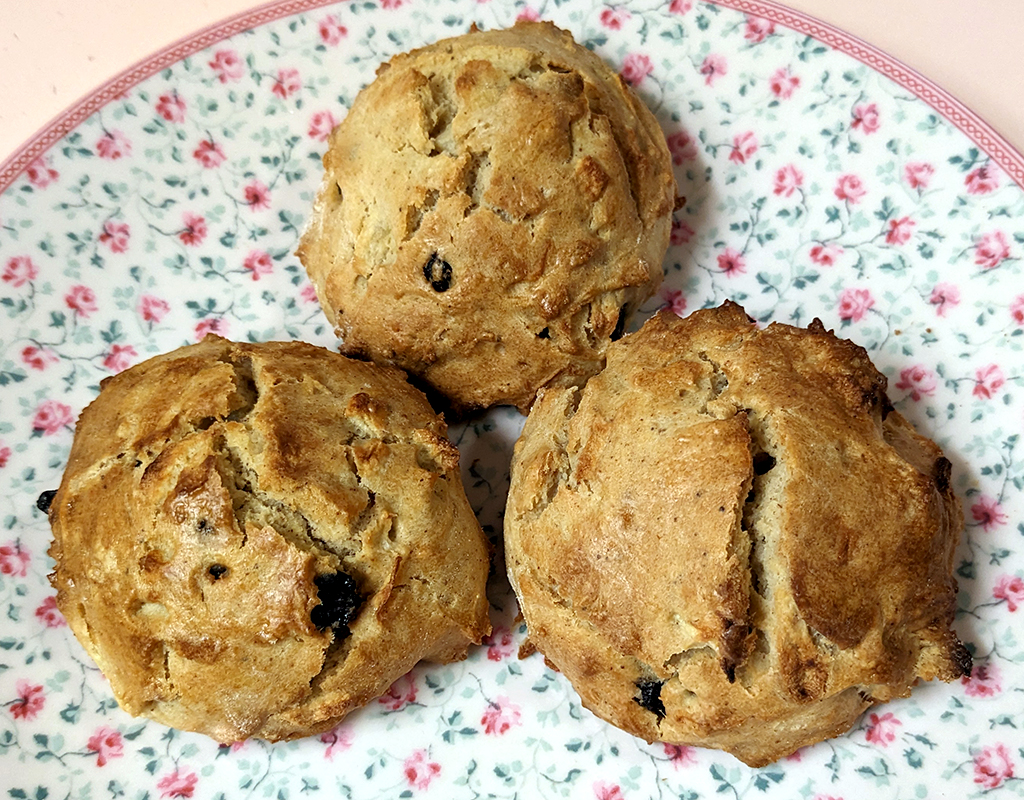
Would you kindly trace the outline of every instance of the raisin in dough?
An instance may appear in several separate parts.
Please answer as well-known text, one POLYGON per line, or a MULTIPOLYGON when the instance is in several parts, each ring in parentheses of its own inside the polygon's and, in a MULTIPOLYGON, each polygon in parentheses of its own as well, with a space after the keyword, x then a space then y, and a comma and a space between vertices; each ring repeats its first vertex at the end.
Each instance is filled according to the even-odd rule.
POLYGON ((515 450, 505 530, 507 567, 535 646, 565 674, 593 712, 641 738, 724 749, 756 767, 848 729, 866 707, 908 694, 917 679, 951 680, 970 672, 970 656, 951 630, 956 594, 951 562, 963 522, 959 504, 950 487, 950 465, 936 445, 918 434, 887 402, 886 383, 863 349, 826 331, 817 320, 807 330, 778 324, 758 330, 739 306, 729 304, 680 319, 664 312, 609 349, 607 368, 580 390, 547 390, 537 400, 515 450))
POLYGON ((572 385, 600 368, 608 342, 622 334, 634 310, 660 286, 676 190, 669 153, 656 119, 610 67, 552 24, 519 22, 512 29, 470 33, 397 56, 382 66, 333 134, 324 158, 325 174, 310 223, 298 250, 327 316, 342 340, 342 352, 401 367, 461 411, 505 403, 527 409, 541 385, 572 385))
POLYGON ((226 742, 258 737, 275 741, 329 730, 349 712, 378 695, 422 658, 442 662, 460 658, 489 631, 485 585, 489 567, 488 545, 466 499, 458 468, 458 452, 447 439, 444 423, 398 371, 355 361, 303 343, 236 344, 210 335, 200 343, 161 355, 104 381, 99 396, 81 415, 63 481, 50 507, 57 602, 75 635, 104 673, 124 710, 226 742))

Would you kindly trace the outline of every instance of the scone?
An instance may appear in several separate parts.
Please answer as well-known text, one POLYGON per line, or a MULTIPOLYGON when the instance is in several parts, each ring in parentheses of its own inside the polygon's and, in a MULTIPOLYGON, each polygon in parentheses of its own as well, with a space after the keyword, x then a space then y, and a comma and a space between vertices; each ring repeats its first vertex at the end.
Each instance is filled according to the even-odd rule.
POLYGON ((370 365, 303 343, 236 344, 210 335, 200 343, 161 355, 104 381, 98 398, 81 413, 65 475, 49 509, 57 602, 75 635, 104 672, 119 703, 127 712, 228 743, 254 736, 275 741, 329 730, 349 712, 377 696, 421 659, 443 662, 460 658, 490 630, 485 589, 490 549, 464 494, 455 447, 447 440, 444 423, 398 371, 370 365))
POLYGON ((950 484, 950 461, 889 405, 885 381, 862 348, 828 333, 817 319, 807 330, 776 323, 759 330, 737 305, 730 303, 680 319, 664 311, 608 351, 608 367, 582 389, 547 390, 538 398, 516 446, 505 527, 506 563, 534 644, 568 679, 595 714, 644 739, 725 749, 752 766, 763 766, 803 746, 845 732, 868 706, 907 695, 917 680, 952 680, 970 672, 970 656, 952 630, 956 595, 951 563, 963 521, 950 484))
POLYGON ((550 23, 518 22, 511 30, 474 31, 395 57, 381 67, 330 138, 322 186, 298 250, 326 314, 340 336, 342 353, 399 366, 458 412, 509 403, 526 410, 540 386, 570 385, 600 369, 607 344, 622 334, 633 312, 660 286, 675 197, 675 184, 665 138, 652 114, 608 64, 550 23))

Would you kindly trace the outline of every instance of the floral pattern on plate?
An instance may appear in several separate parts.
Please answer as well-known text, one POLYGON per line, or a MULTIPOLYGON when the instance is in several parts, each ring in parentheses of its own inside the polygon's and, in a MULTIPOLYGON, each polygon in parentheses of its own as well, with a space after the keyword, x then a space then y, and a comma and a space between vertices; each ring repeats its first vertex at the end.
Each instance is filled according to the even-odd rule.
MULTIPOLYGON (((0 637, 0 772, 9 797, 577 797, 615 800, 634 797, 925 798, 938 792, 1024 796, 1024 648, 1016 631, 1024 613, 1024 223, 1024 193, 1007 171, 1006 151, 978 144, 916 93, 905 69, 882 60, 880 71, 849 55, 858 45, 767 3, 629 0, 616 5, 546 0, 513 6, 473 0, 386 0, 322 6, 315 1, 280 5, 204 48, 197 42, 126 87, 28 162, 0 193, 0 497, 0 597, 6 617, 0 637), (655 110, 667 135, 686 205, 675 215, 664 289, 645 311, 666 306, 681 314, 732 298, 756 317, 805 324, 815 317, 871 350, 898 408, 947 450, 965 509, 966 529, 955 567, 961 588, 957 629, 976 655, 973 674, 957 684, 924 684, 909 698, 869 710, 851 732, 756 771, 719 752, 641 742, 595 719, 539 657, 517 658, 524 633, 505 579, 492 580, 495 633, 459 665, 418 667, 325 736, 272 745, 257 740, 229 747, 127 716, 118 709, 101 674, 70 635, 47 583, 49 530, 36 498, 58 483, 77 415, 109 374, 214 331, 236 339, 298 338, 329 346, 334 340, 293 251, 317 189, 324 139, 382 60, 398 52, 469 28, 505 26, 518 17, 553 19, 604 56, 655 110)), ((508 462, 522 418, 501 408, 452 432, 461 450, 468 494, 490 536, 499 544, 508 462)))

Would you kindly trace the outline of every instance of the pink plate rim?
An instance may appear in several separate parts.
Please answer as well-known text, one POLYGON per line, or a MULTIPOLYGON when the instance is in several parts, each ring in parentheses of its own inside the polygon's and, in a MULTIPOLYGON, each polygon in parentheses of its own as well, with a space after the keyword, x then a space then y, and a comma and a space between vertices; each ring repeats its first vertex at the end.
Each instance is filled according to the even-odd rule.
MULTIPOLYGON (((1024 156, 982 118, 945 90, 910 67, 867 42, 807 14, 770 0, 705 0, 713 4, 770 20, 812 37, 860 61, 914 94, 970 139, 1019 185, 1024 187, 1024 156)), ((45 154, 48 149, 94 113, 144 80, 184 58, 238 33, 290 15, 334 4, 337 0, 274 0, 202 29, 162 49, 121 72, 60 113, 0 164, 0 194, 6 191, 33 161, 45 154)))

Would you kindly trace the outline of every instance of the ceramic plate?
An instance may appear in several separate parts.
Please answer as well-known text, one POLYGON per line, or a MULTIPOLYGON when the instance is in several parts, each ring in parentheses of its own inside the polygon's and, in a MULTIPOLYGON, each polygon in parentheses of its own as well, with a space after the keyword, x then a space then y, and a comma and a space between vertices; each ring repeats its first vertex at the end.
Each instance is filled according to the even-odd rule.
MULTIPOLYGON (((371 2, 275 4, 206 31, 132 69, 78 104, 0 169, 0 608, 0 784, 13 798, 332 797, 830 798, 1024 795, 1024 646, 1018 633, 1024 617, 1024 191, 1024 160, 968 111, 928 82, 863 43, 768 3, 631 0, 615 6, 543 0, 531 5, 465 0, 383 0, 371 2), (330 734, 275 746, 257 740, 231 747, 128 717, 118 709, 101 674, 69 633, 47 584, 49 529, 35 498, 58 484, 77 415, 106 375, 214 331, 239 340, 294 338, 330 346, 335 342, 293 251, 312 204, 326 136, 383 58, 470 27, 503 27, 519 16, 552 19, 605 57, 654 109, 668 137, 685 206, 676 214, 664 288, 644 311, 666 306, 681 314, 732 298, 758 318, 805 324, 814 318, 870 349, 899 410, 947 449, 967 523, 955 566, 961 589, 956 627, 975 655, 974 674, 958 683, 921 685, 912 697, 870 710, 849 733, 755 771, 720 752, 645 744, 595 719, 539 656, 516 657, 524 633, 505 580, 492 580, 494 634, 459 665, 418 667, 330 734)), ((511 447, 522 422, 516 413, 500 410, 452 432, 461 449, 468 493, 491 537, 499 537, 511 447)))

